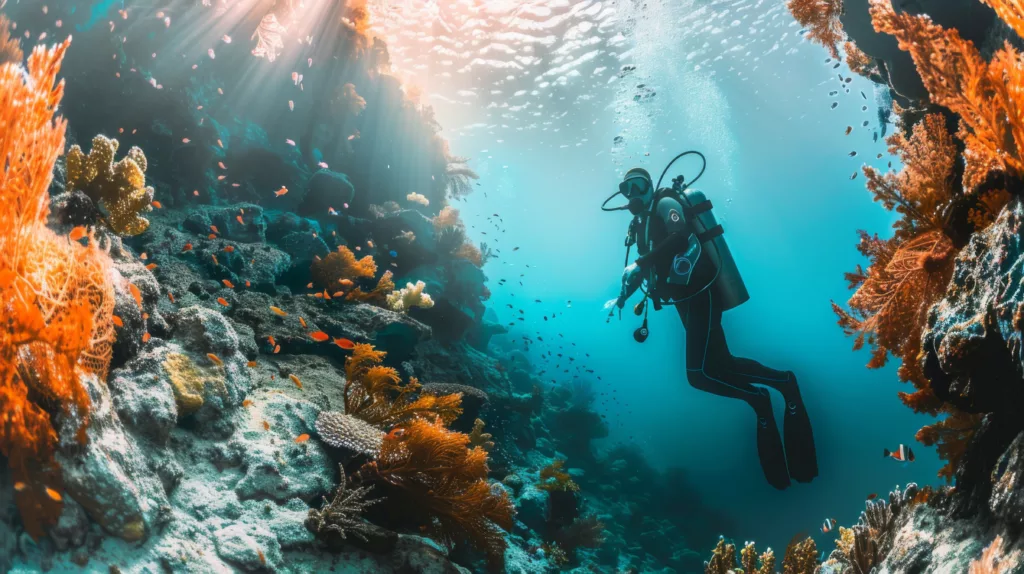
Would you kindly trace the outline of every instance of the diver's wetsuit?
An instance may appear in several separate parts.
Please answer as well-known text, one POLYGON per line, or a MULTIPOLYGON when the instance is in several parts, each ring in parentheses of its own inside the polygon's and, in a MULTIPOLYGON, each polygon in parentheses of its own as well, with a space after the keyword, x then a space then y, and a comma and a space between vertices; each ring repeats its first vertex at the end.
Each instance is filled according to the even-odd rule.
POLYGON ((688 381, 694 388, 717 395, 746 401, 756 412, 759 457, 767 480, 778 489, 786 488, 792 479, 806 483, 817 476, 817 463, 810 423, 793 373, 771 369, 754 360, 736 357, 730 354, 721 322, 723 310, 720 291, 712 287, 718 276, 717 255, 705 252, 699 256, 688 285, 671 284, 667 281, 674 256, 686 250, 690 236, 696 229, 690 224, 680 203, 670 196, 660 196, 651 208, 652 215, 637 218, 637 244, 641 255, 636 261, 644 276, 653 267, 656 279, 654 293, 658 299, 668 302, 686 300, 675 304, 686 331, 686 362, 688 381), (768 391, 759 385, 768 386, 781 392, 786 402, 785 429, 785 452, 775 423, 768 391))

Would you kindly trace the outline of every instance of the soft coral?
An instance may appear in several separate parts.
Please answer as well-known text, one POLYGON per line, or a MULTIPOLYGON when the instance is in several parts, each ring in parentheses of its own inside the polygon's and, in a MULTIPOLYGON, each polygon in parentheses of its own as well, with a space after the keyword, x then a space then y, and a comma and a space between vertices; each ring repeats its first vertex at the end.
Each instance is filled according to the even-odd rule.
POLYGON ((109 365, 113 335, 111 320, 114 298, 107 255, 98 249, 90 235, 88 248, 59 236, 45 227, 53 165, 63 149, 66 122, 52 119, 63 94, 63 82, 55 84, 68 41, 49 50, 38 46, 28 58, 27 73, 16 63, 0 65, 0 154, 4 159, 4 168, 0 175, 0 315, 3 319, 0 339, 0 450, 8 459, 16 484, 16 498, 27 532, 39 538, 47 525, 54 523, 61 512, 61 485, 53 456, 58 440, 50 415, 59 412, 78 423, 78 440, 84 441, 90 401, 79 377, 90 373, 103 378, 109 365))

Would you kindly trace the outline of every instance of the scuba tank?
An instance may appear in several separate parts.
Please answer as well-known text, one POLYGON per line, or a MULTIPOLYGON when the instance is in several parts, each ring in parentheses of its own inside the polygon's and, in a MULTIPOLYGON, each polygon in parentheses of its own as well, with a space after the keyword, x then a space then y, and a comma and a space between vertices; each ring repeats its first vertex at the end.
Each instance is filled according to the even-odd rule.
POLYGON ((737 307, 749 299, 749 295, 734 259, 727 244, 721 227, 714 215, 711 202, 701 191, 693 189, 685 189, 680 193, 676 193, 694 233, 700 241, 704 253, 709 256, 717 271, 717 275, 710 287, 714 296, 722 305, 723 311, 737 307))

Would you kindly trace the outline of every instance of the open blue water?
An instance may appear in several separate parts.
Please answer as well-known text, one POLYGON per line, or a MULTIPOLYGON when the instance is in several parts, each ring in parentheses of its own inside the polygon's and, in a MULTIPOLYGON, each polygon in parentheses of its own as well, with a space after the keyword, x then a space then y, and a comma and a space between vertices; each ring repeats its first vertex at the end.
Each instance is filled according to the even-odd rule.
MULTIPOLYGON (((739 529, 728 536, 783 547, 795 532, 814 534, 821 549, 832 549, 831 537, 818 530, 826 517, 853 522, 865 497, 911 481, 934 484, 940 463, 932 450, 920 447, 916 463, 905 465, 882 457, 881 449, 914 443, 914 432, 929 421, 901 405, 894 366, 872 372, 866 369, 867 353, 853 353, 830 308, 830 300, 845 302, 849 294, 842 274, 862 262, 855 249, 857 228, 886 235, 893 218, 871 199, 858 172, 865 161, 882 166, 888 161, 871 83, 828 61, 826 50, 806 42, 782 3, 752 0, 664 2, 537 2, 428 4, 419 14, 395 1, 389 14, 379 5, 375 25, 391 46, 394 63, 434 107, 456 154, 466 155, 482 177, 480 189, 460 207, 474 237, 502 250, 485 268, 494 292, 491 302, 503 322, 514 321, 522 308, 526 319, 510 333, 560 341, 600 374, 601 407, 611 424, 609 443, 632 442, 641 445, 656 466, 686 468, 705 503, 733 519, 739 529), (712 200, 751 295, 751 301, 725 314, 724 324, 732 353, 797 373, 815 431, 821 475, 813 483, 778 492, 766 484, 757 462, 753 415, 747 405, 699 392, 687 385, 683 355, 685 333, 673 309, 651 315, 651 338, 642 346, 631 339, 639 320, 627 313, 608 324, 601 304, 617 295, 629 215, 601 213, 599 204, 614 191, 625 170, 639 164, 656 175, 678 151, 701 149, 708 157, 708 170, 698 185, 712 200), (422 24, 410 33, 410 19, 422 24)), ((672 170, 694 175, 697 162, 688 157, 672 170)))

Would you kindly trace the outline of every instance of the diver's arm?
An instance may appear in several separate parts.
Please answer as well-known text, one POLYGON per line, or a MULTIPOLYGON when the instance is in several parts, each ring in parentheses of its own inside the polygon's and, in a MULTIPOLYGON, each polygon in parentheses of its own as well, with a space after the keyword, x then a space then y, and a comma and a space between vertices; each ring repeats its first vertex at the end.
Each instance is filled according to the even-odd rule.
POLYGON ((670 197, 664 197, 658 201, 656 208, 656 214, 663 222, 668 235, 647 253, 639 257, 636 262, 641 269, 647 271, 659 257, 670 256, 685 251, 689 245, 691 231, 683 216, 683 209, 679 202, 670 197))

